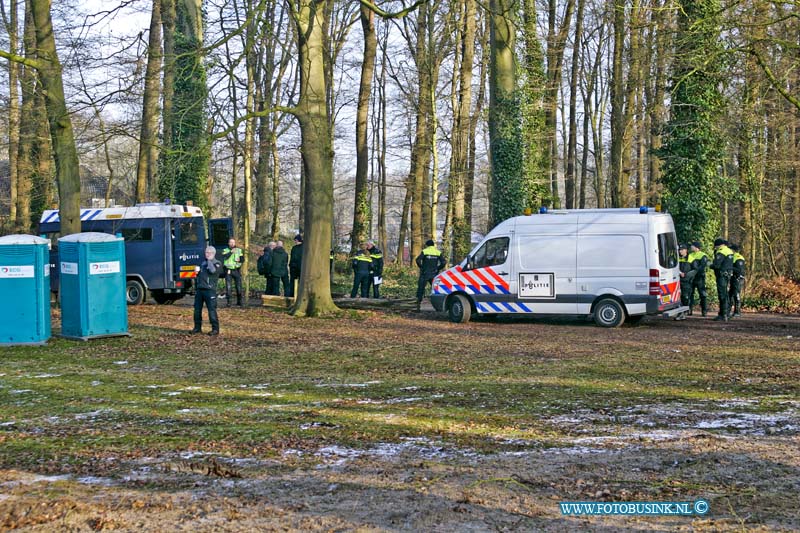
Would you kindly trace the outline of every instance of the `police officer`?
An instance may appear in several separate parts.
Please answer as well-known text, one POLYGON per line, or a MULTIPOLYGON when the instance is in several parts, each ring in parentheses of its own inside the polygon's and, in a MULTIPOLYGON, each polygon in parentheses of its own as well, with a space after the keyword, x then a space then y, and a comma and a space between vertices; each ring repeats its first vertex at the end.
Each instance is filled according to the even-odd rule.
POLYGON ((695 290, 699 293, 701 312, 703 317, 707 316, 706 270, 709 262, 708 256, 701 250, 702 244, 698 241, 691 243, 688 261, 692 264, 692 268, 695 272, 689 294, 689 315, 692 315, 694 302, 695 290))
POLYGON ((692 267, 692 263, 689 259, 688 250, 688 246, 685 244, 679 244, 679 261, 680 277, 681 299, 681 304, 684 306, 688 306, 690 300, 693 280, 696 272, 692 267))
POLYGON ((372 273, 371 282, 373 289, 373 297, 377 299, 380 298, 380 283, 375 283, 375 278, 382 278, 382 275, 384 263, 383 254, 381 250, 377 247, 373 241, 369 241, 367 244, 367 250, 369 251, 372 261, 372 273))
POLYGON ((425 242, 425 247, 416 259, 416 263, 420 270, 418 281, 416 307, 419 312, 422 299, 427 285, 432 283, 433 280, 444 267, 446 263, 440 251, 436 248, 434 240, 429 240, 425 242))
POLYGON ((294 237, 294 244, 291 250, 289 263, 290 281, 290 294, 287 296, 294 296, 294 292, 296 289, 296 282, 299 282, 301 272, 303 256, 303 236, 299 234, 294 237))
POLYGON ((236 297, 238 306, 242 306, 241 285, 241 274, 240 270, 243 262, 243 252, 241 248, 236 246, 236 240, 232 238, 228 242, 228 247, 224 248, 222 254, 223 264, 225 268, 226 296, 226 306, 230 308, 232 304, 231 285, 235 284, 236 297))
POLYGON ((744 256, 740 254, 740 247, 736 244, 730 244, 729 247, 734 253, 733 260, 733 271, 730 283, 729 296, 730 301, 733 307, 732 317, 737 317, 741 316, 741 292, 745 277, 745 260, 744 256))
POLYGON ((202 309, 204 303, 208 311, 209 322, 212 328, 208 335, 215 336, 219 334, 219 324, 217 312, 217 283, 222 269, 222 265, 215 257, 216 249, 210 246, 205 249, 205 259, 200 266, 195 267, 196 276, 195 281, 196 286, 194 306, 194 329, 190 331, 193 335, 201 333, 202 317, 202 309))
POLYGON ((718 316, 713 320, 718 321, 727 321, 730 308, 730 304, 728 296, 729 292, 729 285, 733 270, 733 259, 734 253, 727 245, 727 240, 718 237, 714 242, 714 259, 711 268, 715 271, 718 298, 719 302, 719 311, 718 316))
POLYGON ((353 258, 351 262, 351 266, 354 273, 354 281, 350 296, 351 298, 355 298, 360 288, 360 297, 365 298, 369 298, 369 290, 373 269, 372 262, 372 258, 367 248, 366 244, 362 243, 358 253, 353 258))

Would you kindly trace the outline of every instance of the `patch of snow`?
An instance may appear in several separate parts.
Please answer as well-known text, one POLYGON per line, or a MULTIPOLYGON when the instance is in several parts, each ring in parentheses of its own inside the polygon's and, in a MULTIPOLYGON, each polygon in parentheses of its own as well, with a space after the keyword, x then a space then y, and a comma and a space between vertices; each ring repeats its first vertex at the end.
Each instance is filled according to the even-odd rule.
POLYGON ((79 483, 89 485, 96 485, 109 487, 115 485, 115 481, 109 478, 100 477, 92 476, 84 476, 75 479, 79 483))
POLYGON ((382 383, 382 381, 370 381, 362 383, 356 383, 342 384, 328 383, 318 384, 315 386, 321 388, 326 387, 339 387, 360 388, 364 388, 373 385, 382 383))
POLYGON ((19 390, 14 390, 8 391, 12 394, 16 394, 31 393, 35 391, 28 389, 17 389, 19 390))
POLYGON ((57 377, 61 377, 61 375, 59 374, 52 374, 42 373, 44 374, 40 374, 33 376, 31 378, 38 379, 53 378, 57 377))
POLYGON ((92 381, 91 384, 93 386, 98 386, 102 384, 102 382, 100 381, 94 380, 96 381, 92 381))
POLYGON ((114 361, 113 364, 118 365, 124 365, 128 364, 128 361, 126 360, 122 360, 118 361, 114 361))
POLYGON ((177 396, 182 394, 182 392, 180 391, 169 391, 171 392, 166 392, 162 393, 162 395, 171 396, 177 396))
POLYGON ((4 422, 0 423, 0 427, 6 427, 13 426, 17 423, 14 421, 7 421, 9 422, 4 422))
POLYGON ((84 413, 79 413, 73 416, 77 420, 82 420, 95 418, 102 415, 114 412, 114 410, 106 408, 107 409, 100 409, 95 411, 84 413))

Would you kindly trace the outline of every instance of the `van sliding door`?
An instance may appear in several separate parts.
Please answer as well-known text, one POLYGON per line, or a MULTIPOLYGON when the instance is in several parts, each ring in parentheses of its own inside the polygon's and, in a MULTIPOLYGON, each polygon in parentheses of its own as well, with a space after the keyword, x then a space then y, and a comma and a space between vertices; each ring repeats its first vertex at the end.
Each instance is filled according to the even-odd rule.
POLYGON ((526 234, 517 236, 518 246, 516 255, 518 259, 517 272, 519 287, 519 299, 536 314, 576 314, 578 307, 578 296, 576 286, 576 242, 575 233, 562 233, 566 228, 552 228, 560 234, 526 234))

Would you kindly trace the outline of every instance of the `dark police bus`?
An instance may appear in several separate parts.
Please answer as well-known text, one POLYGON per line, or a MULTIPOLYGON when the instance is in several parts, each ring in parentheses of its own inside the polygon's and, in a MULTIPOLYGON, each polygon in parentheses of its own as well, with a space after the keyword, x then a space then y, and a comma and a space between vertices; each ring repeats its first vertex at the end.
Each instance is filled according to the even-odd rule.
MULTIPOLYGON (((195 273, 194 266, 200 264, 204 257, 204 249, 209 244, 217 248, 219 253, 225 247, 232 234, 231 218, 209 219, 207 228, 201 210, 197 206, 147 203, 128 207, 81 209, 81 232, 100 232, 121 235, 125 241, 127 284, 127 301, 131 306, 144 303, 147 289, 158 304, 173 303, 191 291, 195 273)), ((51 240, 52 245, 50 258, 51 271, 58 272, 58 240, 61 236, 59 210, 46 210, 42 215, 38 232, 51 240)), ((59 276, 53 275, 51 279, 51 289, 57 293, 59 276)))

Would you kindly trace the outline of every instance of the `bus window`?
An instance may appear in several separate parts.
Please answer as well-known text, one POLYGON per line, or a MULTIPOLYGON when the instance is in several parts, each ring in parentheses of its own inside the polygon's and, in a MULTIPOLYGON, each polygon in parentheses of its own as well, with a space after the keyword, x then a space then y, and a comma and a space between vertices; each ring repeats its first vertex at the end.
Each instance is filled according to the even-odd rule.
POLYGON ((196 221, 190 220, 180 221, 180 244, 189 245, 198 244, 200 241, 200 237, 199 232, 203 231, 203 229, 196 221))
POLYGON ((153 239, 153 228, 126 228, 119 231, 126 242, 131 242, 135 241, 138 242, 142 241, 151 242, 153 239))

